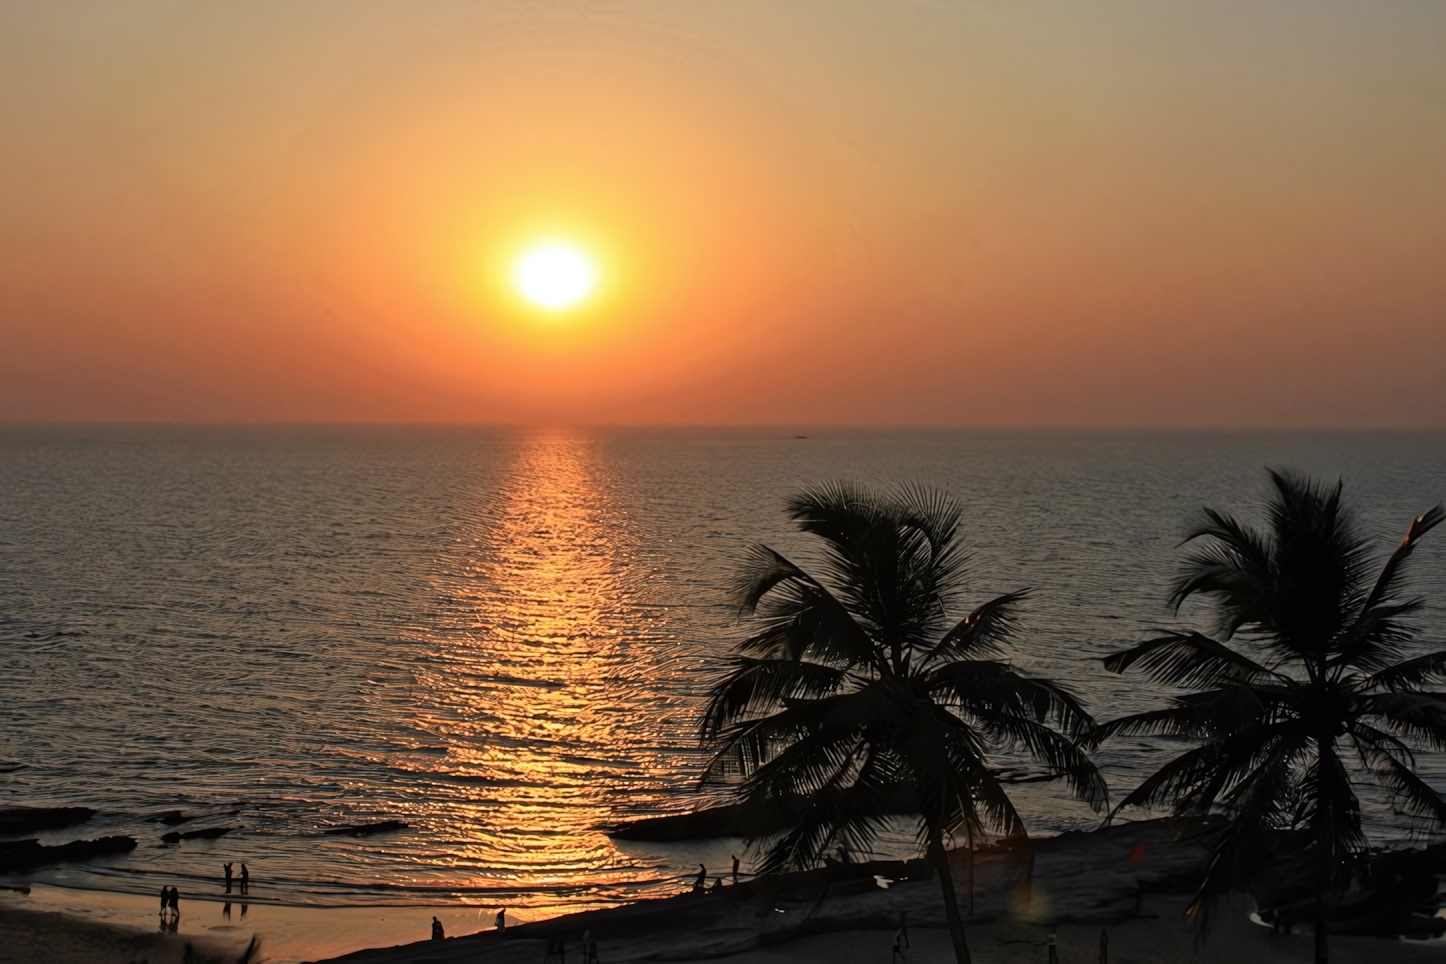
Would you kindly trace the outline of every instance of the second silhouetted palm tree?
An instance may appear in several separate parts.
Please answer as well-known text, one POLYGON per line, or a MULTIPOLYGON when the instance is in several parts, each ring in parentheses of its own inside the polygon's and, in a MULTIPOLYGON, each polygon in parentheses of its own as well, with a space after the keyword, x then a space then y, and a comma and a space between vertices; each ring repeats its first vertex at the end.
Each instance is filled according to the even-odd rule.
POLYGON ((1199 814, 1223 811, 1228 819, 1190 913, 1197 916, 1215 897, 1258 878, 1284 831, 1297 831, 1309 854, 1314 885, 1315 958, 1327 961, 1326 917, 1330 898, 1344 888, 1367 846, 1352 774, 1368 775, 1395 793, 1400 807, 1438 827, 1446 826, 1446 802, 1415 773, 1411 745, 1446 749, 1446 695, 1419 691, 1422 684, 1446 677, 1446 651, 1406 659, 1412 633, 1405 620, 1422 602, 1402 595, 1405 563, 1420 538, 1444 518, 1440 505, 1413 520, 1404 538, 1373 581, 1370 544, 1358 535, 1341 500, 1341 487, 1326 488, 1291 474, 1272 473, 1274 488, 1265 531, 1211 509, 1187 540, 1207 540, 1187 562, 1171 598, 1176 607, 1197 593, 1215 602, 1219 617, 1218 639, 1191 632, 1175 632, 1106 658, 1105 666, 1116 673, 1137 665, 1161 683, 1199 691, 1176 698, 1172 707, 1103 723, 1099 734, 1161 734, 1191 738, 1200 745, 1173 759, 1126 797, 1119 805, 1170 806, 1199 814))
POLYGON ((958 537, 959 509, 943 494, 915 487, 883 491, 842 484, 806 490, 789 500, 788 511, 802 531, 823 540, 817 577, 766 546, 755 546, 737 588, 742 611, 757 618, 758 630, 741 644, 727 676, 714 687, 701 734, 717 750, 709 776, 740 774, 744 814, 789 814, 789 828, 773 836, 762 869, 808 868, 837 849, 864 853, 901 805, 920 816, 919 842, 938 871, 957 960, 965 964, 969 956, 945 848, 946 837, 978 838, 985 833, 1020 834, 1024 826, 991 762, 991 753, 1006 749, 1027 751, 1069 782, 1076 794, 1098 808, 1105 802, 1105 785, 1076 739, 1090 730, 1092 720, 1072 695, 1046 680, 1024 676, 997 658, 1010 635, 1019 592, 994 598, 961 619, 949 615, 959 598, 964 553, 958 537))

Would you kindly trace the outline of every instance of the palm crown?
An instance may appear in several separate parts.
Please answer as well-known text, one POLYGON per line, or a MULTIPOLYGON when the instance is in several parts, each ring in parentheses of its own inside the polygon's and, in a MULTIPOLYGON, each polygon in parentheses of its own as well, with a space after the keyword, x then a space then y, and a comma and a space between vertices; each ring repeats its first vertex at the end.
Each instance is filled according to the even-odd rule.
POLYGON ((1167 734, 1199 740, 1199 745, 1169 762, 1122 800, 1119 806, 1172 804, 1188 812, 1224 811, 1230 821, 1215 847, 1207 875, 1191 910, 1197 914, 1216 896, 1251 879, 1279 830, 1304 830, 1314 867, 1318 959, 1324 959, 1326 897, 1339 889, 1367 845, 1353 779, 1366 775, 1395 792, 1404 811, 1446 827, 1446 803, 1414 773, 1412 745, 1446 749, 1446 695, 1420 692, 1420 686, 1446 675, 1446 651, 1407 659, 1412 632, 1406 620, 1423 602, 1403 595, 1404 566, 1418 540, 1444 517, 1439 506, 1413 520, 1404 538, 1373 581, 1370 544, 1359 536, 1341 499, 1341 487, 1326 488, 1291 474, 1271 473, 1274 488, 1264 532, 1211 509, 1186 541, 1205 540, 1187 561, 1170 600, 1176 607, 1197 593, 1213 601, 1220 617, 1217 639, 1194 632, 1175 632, 1106 658, 1105 667, 1117 673, 1136 665, 1160 682, 1197 691, 1177 698, 1167 707, 1102 724, 1099 734, 1167 734))
POLYGON ((1098 807, 1106 800, 1104 783, 1077 741, 1093 723, 1079 702, 1061 686, 1020 674, 999 659, 1023 591, 994 598, 958 621, 948 615, 959 594, 965 556, 958 535, 960 511, 945 495, 910 487, 882 492, 841 484, 806 490, 788 501, 788 512, 802 531, 822 539, 823 551, 817 578, 765 545, 753 547, 736 589, 742 611, 757 618, 757 631, 742 642, 727 674, 714 688, 701 733, 716 750, 709 778, 741 772, 744 812, 771 813, 783 808, 796 819, 766 850, 764 869, 809 867, 834 848, 865 852, 891 814, 902 808, 920 814, 920 842, 939 866, 957 954, 967 960, 943 847, 943 837, 1022 833, 1023 824, 989 758, 996 749, 1023 749, 1066 778, 1077 795, 1098 807))

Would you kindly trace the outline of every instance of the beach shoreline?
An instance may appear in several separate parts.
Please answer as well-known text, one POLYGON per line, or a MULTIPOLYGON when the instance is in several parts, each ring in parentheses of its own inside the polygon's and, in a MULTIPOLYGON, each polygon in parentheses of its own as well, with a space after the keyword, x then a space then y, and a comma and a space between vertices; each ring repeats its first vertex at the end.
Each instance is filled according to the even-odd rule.
MULTIPOLYGON (((48 940, 69 949, 76 964, 109 964, 103 936, 116 946, 148 938, 163 951, 189 940, 224 947, 234 956, 253 934, 261 938, 262 960, 277 962, 328 961, 349 964, 419 964, 424 961, 508 962, 541 960, 555 940, 574 953, 585 940, 595 940, 607 964, 634 961, 721 961, 745 964, 785 961, 891 960, 894 934, 906 925, 910 963, 952 960, 939 882, 921 861, 845 865, 733 884, 710 890, 524 921, 510 915, 506 932, 495 931, 491 906, 299 907, 252 901, 247 916, 224 917, 217 899, 184 899, 180 933, 170 942, 155 933, 155 899, 132 894, 99 894, 39 885, 27 896, 0 895, 0 909, 23 923, 32 948, 48 940), (451 937, 440 942, 427 939, 434 914, 451 937)), ((1221 908, 1203 945, 1187 927, 1184 912, 1195 877, 1208 857, 1208 827, 1196 821, 1154 819, 949 855, 976 961, 1041 961, 1052 930, 1065 960, 1097 961, 1101 931, 1109 937, 1113 964, 1184 961, 1311 960, 1308 924, 1285 937, 1249 919, 1254 901, 1243 893, 1221 908)), ((1446 962, 1446 941, 1332 935, 1332 960, 1351 964, 1382 959, 1446 962)))

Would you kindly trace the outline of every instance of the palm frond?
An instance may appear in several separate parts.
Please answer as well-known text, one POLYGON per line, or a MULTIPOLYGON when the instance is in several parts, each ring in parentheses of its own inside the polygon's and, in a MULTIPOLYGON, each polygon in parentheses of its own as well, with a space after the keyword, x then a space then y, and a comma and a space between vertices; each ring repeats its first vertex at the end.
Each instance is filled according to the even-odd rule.
POLYGON ((1424 818, 1431 822, 1437 830, 1446 829, 1446 803, 1441 794, 1429 786, 1415 774, 1409 765, 1389 754, 1383 753, 1375 771, 1382 783, 1394 790, 1397 803, 1409 815, 1424 818))
POLYGON ((1187 534, 1185 543, 1206 539, 1211 540, 1187 558, 1169 598, 1170 605, 1178 610, 1185 600, 1198 593, 1213 596, 1221 605, 1221 634, 1228 639, 1244 624, 1265 620, 1264 602, 1268 599, 1274 579, 1273 550, 1269 538, 1230 515, 1208 508, 1204 512, 1204 520, 1187 534))
POLYGON ((1410 692, 1389 692, 1359 696, 1360 711, 1363 716, 1373 717, 1390 730, 1437 750, 1446 749, 1446 694, 1410 692))
POLYGON ((1231 683, 1284 678, 1229 647, 1198 632, 1173 632, 1104 658, 1104 668, 1115 673, 1122 673, 1137 663, 1151 678, 1168 685, 1186 688, 1202 688, 1231 683))
POLYGON ((939 643, 924 655, 925 664, 937 659, 957 660, 996 656, 1001 650, 1001 645, 1011 637, 1014 630, 1016 605, 1029 595, 1030 590, 1026 588, 997 597, 981 605, 961 620, 940 639, 939 643))
POLYGON ((1363 615, 1386 600, 1394 597, 1401 590, 1400 581, 1406 561, 1422 537, 1446 518, 1446 506, 1439 504, 1412 519, 1404 537, 1383 568, 1370 594, 1362 606, 1363 615))
POLYGON ((998 743, 1010 749, 1026 749, 1031 757, 1047 766, 1051 772, 1064 779, 1075 797, 1090 805, 1097 813, 1108 807, 1108 787, 1099 771, 1079 743, 1031 718, 999 714, 981 720, 981 728, 998 743))
POLYGON ((753 544, 747 548, 738 570, 732 593, 743 614, 750 615, 755 611, 760 600, 778 585, 786 580, 813 581, 806 573, 781 554, 765 545, 753 544))
POLYGON ((1378 671, 1365 680, 1365 684, 1368 688, 1401 691, 1410 689, 1428 682, 1446 679, 1446 650, 1437 652, 1406 660, 1378 671))
POLYGON ((1215 740, 1246 725, 1252 725, 1274 712, 1279 700, 1277 694, 1261 687, 1231 685, 1202 693, 1186 694, 1176 698, 1168 708, 1121 717, 1098 725, 1093 736, 1096 742, 1116 736, 1164 735, 1188 737, 1203 740, 1215 740))
POLYGON ((785 700, 826 696, 837 692, 848 678, 845 670, 809 662, 789 659, 763 659, 740 656, 733 659, 731 671, 715 685, 700 728, 702 740, 709 741, 718 738, 726 726, 777 710, 785 700))
POLYGON ((1412 520, 1403 539, 1388 559, 1356 618, 1343 634, 1340 650, 1333 663, 1358 667, 1369 671, 1383 669, 1391 660, 1400 658, 1400 651, 1396 644, 1410 637, 1410 628, 1402 623, 1401 617, 1419 609, 1424 604, 1422 599, 1396 600, 1403 586, 1406 562, 1420 539, 1446 517, 1446 508, 1439 504, 1412 520))
POLYGON ((1079 700, 1065 688, 1048 680, 1026 676, 1014 670, 1006 663, 983 660, 966 660, 945 664, 920 675, 916 685, 935 701, 981 719, 1001 714, 1050 722, 1074 739, 1082 738, 1094 729, 1094 721, 1079 700))

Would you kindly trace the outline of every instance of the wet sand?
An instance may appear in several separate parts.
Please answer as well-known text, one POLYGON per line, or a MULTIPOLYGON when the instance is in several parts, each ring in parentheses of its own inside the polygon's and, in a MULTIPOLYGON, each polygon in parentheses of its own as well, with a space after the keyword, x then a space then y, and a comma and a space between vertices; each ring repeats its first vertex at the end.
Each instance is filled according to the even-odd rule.
MULTIPOLYGON (((449 934, 472 934, 491 924, 497 908, 468 906, 314 907, 276 905, 260 900, 251 901, 243 918, 240 901, 232 901, 230 920, 223 915, 225 901, 207 899, 182 892, 178 940, 240 948, 254 935, 260 936, 265 960, 277 964, 321 959, 372 947, 404 944, 428 937, 432 915, 440 917, 449 934)), ((0 891, 0 912, 5 920, 26 920, 31 930, 64 939, 70 928, 93 935, 89 951, 54 960, 108 962, 116 958, 105 954, 99 935, 108 933, 110 945, 137 936, 158 937, 158 897, 37 885, 32 885, 30 895, 0 891)), ((32 960, 25 955, 14 956, 4 927, 0 925, 0 964, 32 960)), ((154 964, 166 958, 141 954, 124 958, 127 962, 147 958, 154 964)))
POLYGON ((187 938, 113 926, 55 912, 18 909, 4 905, 0 910, 0 964, 133 964, 142 960, 150 964, 181 964, 186 959, 187 947, 202 960, 235 961, 246 946, 245 940, 235 945, 224 940, 187 938))

